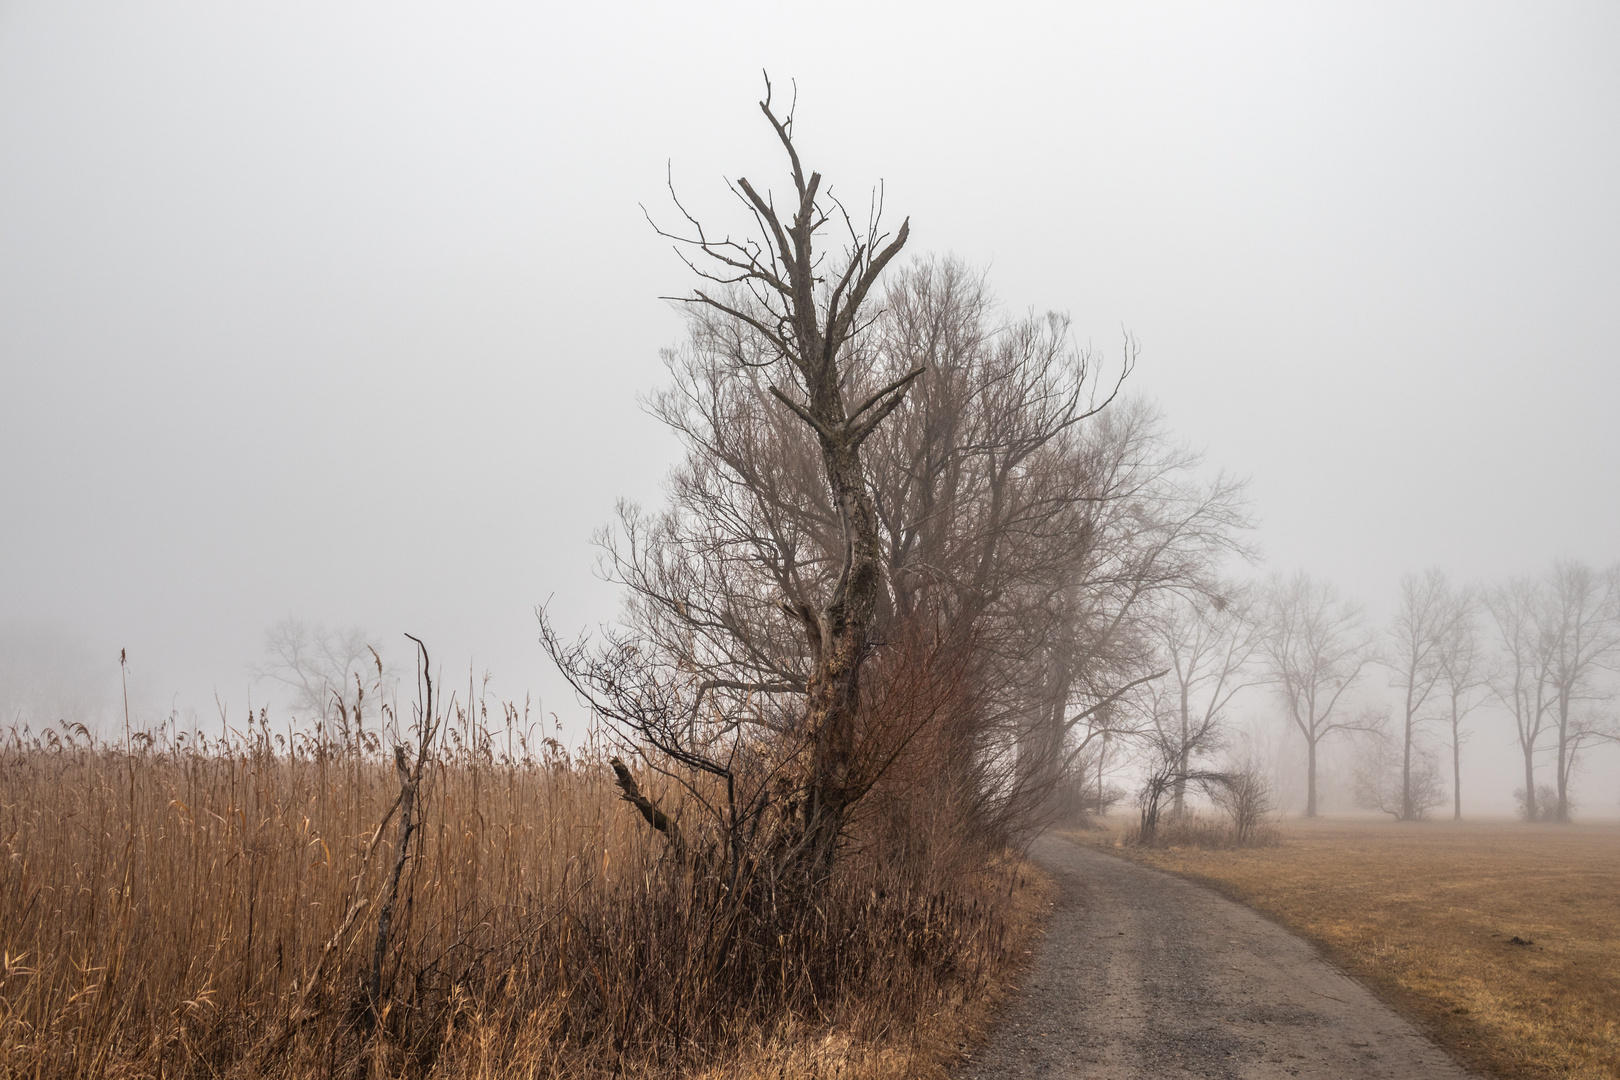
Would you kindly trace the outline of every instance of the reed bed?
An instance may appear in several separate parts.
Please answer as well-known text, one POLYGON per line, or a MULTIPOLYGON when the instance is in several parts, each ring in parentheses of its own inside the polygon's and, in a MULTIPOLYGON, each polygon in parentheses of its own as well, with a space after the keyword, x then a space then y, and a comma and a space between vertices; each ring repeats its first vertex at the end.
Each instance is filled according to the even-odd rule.
MULTIPOLYGON (((873 814, 858 827, 820 906, 772 942, 731 940, 726 906, 620 798, 602 752, 513 736, 515 709, 504 733, 481 730, 464 713, 429 760, 386 945, 378 952, 378 919, 397 854, 400 777, 376 738, 336 742, 276 733, 262 714, 246 733, 211 743, 173 734, 108 746, 77 731, 36 737, 14 730, 0 751, 0 1073, 51 1077, 836 1075, 877 1077, 938 1075, 998 993, 1045 896, 1025 864, 987 848, 942 806, 920 815, 873 814)), ((680 814, 679 794, 652 781, 665 806, 680 814)))

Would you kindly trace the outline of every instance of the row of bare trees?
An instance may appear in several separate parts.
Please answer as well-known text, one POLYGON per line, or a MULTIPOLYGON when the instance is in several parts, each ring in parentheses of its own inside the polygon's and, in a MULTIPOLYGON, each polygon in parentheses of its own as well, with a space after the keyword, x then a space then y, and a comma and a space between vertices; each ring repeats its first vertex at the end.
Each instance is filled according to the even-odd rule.
MULTIPOLYGON (((1260 682, 1272 687, 1307 747, 1307 815, 1317 813, 1317 749, 1334 733, 1371 728, 1376 718, 1351 704, 1368 670, 1386 662, 1403 690, 1398 817, 1424 812, 1417 734, 1442 702, 1449 712, 1454 762, 1487 668, 1477 638, 1481 595, 1454 589, 1439 572, 1406 581, 1401 612, 1384 653, 1359 608, 1303 574, 1243 588, 1221 578, 1216 569, 1245 550, 1246 508, 1240 483, 1200 474, 1198 457, 1170 438, 1152 407, 1120 394, 1136 353, 1130 338, 1112 369, 1074 342, 1063 316, 1006 317, 979 274, 950 259, 901 260, 910 224, 885 232, 877 196, 861 220, 799 157, 792 113, 780 114, 768 94, 760 106, 786 158, 791 185, 783 202, 744 178, 732 185, 746 228, 718 232, 674 201, 681 225, 664 231, 700 283, 684 298, 688 336, 665 356, 671 383, 646 404, 685 447, 659 510, 621 504, 616 525, 599 536, 602 572, 625 590, 623 619, 599 639, 565 640, 542 614, 542 639, 563 673, 622 742, 615 770, 625 796, 668 841, 671 857, 774 933, 824 889, 849 841, 881 813, 1000 842, 1028 835, 1051 817, 1064 789, 1086 785, 1103 748, 1133 747, 1148 781, 1143 816, 1184 809, 1191 790, 1230 791, 1239 769, 1217 766, 1235 697, 1260 682)), ((1586 735, 1573 706, 1586 684, 1551 660, 1510 695, 1530 723, 1558 727, 1560 790, 1586 735)), ((1587 670, 1614 651, 1585 638, 1573 647, 1587 670)))
POLYGON ((1561 561, 1541 578, 1518 578, 1483 593, 1483 604, 1495 634, 1500 654, 1484 676, 1493 696, 1512 716, 1524 766, 1523 813, 1530 820, 1568 821, 1570 816, 1569 783, 1582 751, 1598 741, 1617 739, 1612 690, 1603 684, 1603 674, 1620 663, 1620 564, 1601 572, 1579 562, 1561 561), (1552 750, 1554 777, 1551 806, 1537 781, 1536 757, 1552 750))
POLYGON ((1358 796, 1365 804, 1403 820, 1417 820, 1446 799, 1439 761, 1423 749, 1424 735, 1438 731, 1448 753, 1453 817, 1462 817, 1462 748, 1468 740, 1468 717, 1478 709, 1494 705, 1512 717, 1525 772, 1520 807, 1529 820, 1570 820, 1569 783, 1582 752, 1598 742, 1617 739, 1611 675, 1620 661, 1620 565, 1600 571, 1577 561, 1561 560, 1541 577, 1522 577, 1491 586, 1459 587, 1438 568, 1402 579, 1399 606, 1381 637, 1358 606, 1340 597, 1332 587, 1301 574, 1272 581, 1256 614, 1264 680, 1275 687, 1287 717, 1306 742, 1306 816, 1317 810, 1317 754, 1323 740, 1336 733, 1364 733, 1375 740, 1358 778, 1358 796), (1365 704, 1365 676, 1376 667, 1386 670, 1397 699, 1390 714, 1365 704), (1538 764, 1550 754, 1555 784, 1538 784, 1538 764))
POLYGON ((1418 820, 1447 799, 1437 739, 1446 752, 1453 817, 1462 818, 1462 752, 1474 714, 1489 708, 1511 716, 1525 771, 1520 810, 1531 820, 1569 821, 1571 778, 1583 751, 1620 736, 1613 705, 1620 654, 1620 565, 1602 571, 1565 559, 1539 577, 1525 577, 1492 586, 1462 587, 1437 568, 1403 578, 1397 609, 1383 632, 1330 584, 1301 573, 1160 604, 1151 620, 1154 658, 1147 664, 1164 672, 1113 708, 1110 736, 1135 750, 1143 833, 1150 836, 1161 809, 1181 814, 1189 788, 1202 789, 1216 800, 1245 763, 1236 760, 1229 714, 1240 693, 1268 693, 1304 747, 1305 816, 1317 816, 1320 801, 1318 765, 1325 743, 1346 736, 1361 746, 1355 793, 1362 804, 1403 820, 1418 820), (1374 672, 1385 672, 1393 704, 1379 705, 1374 672), (1543 766, 1551 766, 1553 783, 1537 783, 1543 766))
MULTIPOLYGON (((1097 355, 1076 345, 1063 316, 1004 316, 981 275, 950 259, 896 263, 910 231, 884 232, 876 198, 862 224, 798 155, 791 114, 779 116, 768 95, 761 107, 786 156, 792 185, 783 205, 744 178, 732 187, 752 227, 742 236, 715 232, 675 202, 683 224, 667 233, 701 283, 685 300, 689 335, 665 356, 671 385, 647 404, 685 446, 661 510, 621 505, 616 526, 600 535, 603 573, 625 589, 624 618, 600 640, 564 641, 542 615, 543 639, 566 676, 622 740, 621 787, 683 863, 772 930, 824 888, 853 835, 908 822, 913 839, 941 829, 999 844, 1039 829, 1067 779, 1086 774, 1095 753, 1112 735, 1141 730, 1139 702, 1165 675, 1163 638, 1175 610, 1223 611, 1229 600, 1214 570, 1247 526, 1241 488, 1227 477, 1199 478, 1197 457, 1170 439, 1154 409, 1119 393, 1135 359, 1132 341, 1106 374, 1097 355), (683 792, 677 812, 667 812, 636 770, 661 774, 683 792)), ((1202 721, 1187 711, 1180 763, 1191 762, 1202 721)), ((1184 696, 1189 711, 1209 679, 1200 655, 1184 696)))

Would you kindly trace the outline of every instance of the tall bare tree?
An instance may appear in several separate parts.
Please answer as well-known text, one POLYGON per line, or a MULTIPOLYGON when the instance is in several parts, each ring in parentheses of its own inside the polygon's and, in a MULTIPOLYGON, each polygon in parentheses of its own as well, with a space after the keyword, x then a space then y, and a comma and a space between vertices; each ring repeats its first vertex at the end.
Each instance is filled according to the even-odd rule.
POLYGON ((1140 711, 1115 706, 1159 670, 1154 623, 1160 605, 1175 595, 1206 596, 1220 588, 1212 573, 1217 555, 1238 549, 1247 520, 1241 485, 1226 477, 1197 478, 1198 456, 1169 441, 1154 409, 1116 395, 1136 353, 1128 337, 1117 375, 1105 378, 1095 355, 1072 346, 1066 318, 1056 315, 1007 320, 996 308, 980 276, 951 260, 921 260, 892 279, 875 330, 878 383, 921 365, 928 373, 870 444, 874 487, 896 619, 942 624, 973 645, 982 714, 975 728, 974 758, 996 775, 984 775, 981 791, 997 793, 998 814, 1020 816, 1097 741, 1141 722, 1140 711))
POLYGON ((395 677, 360 627, 329 627, 286 618, 265 631, 265 660, 253 669, 254 674, 284 686, 291 695, 291 707, 313 718, 332 720, 338 735, 362 740, 366 721, 378 717, 384 693, 391 688, 395 677))
POLYGON ((1315 581, 1302 571, 1289 578, 1273 577, 1263 599, 1261 651, 1270 683, 1275 687, 1291 723, 1305 740, 1307 753, 1307 798, 1305 817, 1316 817, 1318 804, 1317 777, 1319 744, 1335 732, 1365 729, 1367 723, 1348 714, 1343 699, 1375 657, 1373 638, 1360 607, 1341 598, 1332 584, 1315 581))
POLYGON ((1184 812, 1188 776, 1196 756, 1212 752, 1220 746, 1221 725, 1227 708, 1236 694, 1255 683, 1251 663, 1260 643, 1259 628, 1252 618, 1251 603, 1247 590, 1235 586, 1213 597, 1176 598, 1164 605, 1156 626, 1168 674, 1158 685, 1153 716, 1163 744, 1168 747, 1174 771, 1171 811, 1176 814, 1184 812))
POLYGON ((1464 615, 1464 607, 1443 571, 1433 567, 1420 576, 1408 574, 1402 578, 1400 602, 1389 629, 1390 654, 1386 660, 1394 675, 1393 685, 1401 691, 1401 793, 1395 816, 1401 820, 1415 820, 1423 811, 1414 795, 1414 756, 1415 746, 1425 707, 1446 676, 1445 652, 1456 633, 1456 624, 1464 615))
POLYGON ((1462 727, 1468 715, 1480 703, 1479 692, 1487 687, 1489 674, 1486 658, 1481 647, 1477 622, 1479 603, 1477 595, 1470 589, 1454 590, 1455 613, 1439 650, 1440 678, 1436 689, 1443 699, 1442 719, 1446 722, 1453 775, 1452 784, 1454 820, 1462 819, 1461 776, 1460 764, 1461 748, 1470 734, 1462 727))
POLYGON ((1547 729, 1553 698, 1550 688, 1552 657, 1549 640, 1543 632, 1547 599, 1542 585, 1532 578, 1516 578, 1485 592, 1485 605, 1494 624, 1502 660, 1490 681, 1491 692, 1513 717, 1524 771, 1523 809, 1526 820, 1541 820, 1543 815, 1536 782, 1536 756, 1542 736, 1547 729))
POLYGON ((1608 735, 1591 714, 1578 711, 1579 703, 1606 697, 1595 679, 1602 667, 1620 655, 1620 564, 1599 572, 1573 559, 1556 562, 1547 580, 1542 632, 1549 658, 1548 675, 1552 699, 1551 722, 1555 737, 1556 821, 1570 821, 1569 784, 1582 748, 1608 735))
MULTIPOLYGON (((1133 353, 1105 380, 1093 355, 1074 347, 1061 316, 1006 320, 988 296, 981 277, 948 260, 921 260, 893 277, 849 361, 846 383, 859 395, 927 369, 862 450, 877 519, 886 588, 877 595, 873 642, 920 637, 930 650, 960 655, 974 706, 949 709, 949 732, 934 732, 931 747, 951 760, 936 771, 966 784, 982 825, 1029 827, 1046 793, 1096 741, 1136 713, 1111 707, 1157 671, 1151 621, 1164 596, 1210 592, 1215 554, 1234 549, 1245 522, 1240 486, 1225 478, 1197 479, 1197 457, 1168 440, 1156 412, 1138 402, 1114 400, 1133 353)), ((808 686, 812 660, 791 612, 832 582, 842 544, 839 518, 798 420, 772 396, 759 365, 773 355, 750 325, 701 306, 693 309, 690 342, 666 355, 674 385, 650 403, 688 446, 688 457, 672 478, 670 507, 656 516, 625 506, 617 533, 603 537, 607 574, 628 586, 630 621, 704 699, 733 717, 759 710, 782 730, 798 730, 782 710, 808 686)))
MULTIPOLYGON (((819 547, 836 561, 811 582, 800 575, 792 536, 751 535, 754 553, 763 548, 775 566, 778 609, 801 634, 807 656, 800 672, 767 671, 747 689, 769 692, 802 681, 803 711, 795 723, 801 740, 795 804, 799 836, 794 845, 815 878, 829 871, 848 808, 863 793, 855 755, 862 668, 872 652, 871 635, 884 582, 878 526, 861 446, 900 404, 923 368, 915 367, 877 387, 852 387, 851 369, 871 317, 865 305, 880 276, 909 239, 908 220, 891 235, 883 231, 878 204, 859 227, 816 172, 804 168, 793 138, 794 112, 777 115, 768 78, 761 108, 787 158, 792 186, 785 214, 745 177, 732 188, 756 224, 751 237, 715 236, 682 207, 686 232, 666 233, 704 284, 684 300, 709 314, 696 322, 711 365, 704 374, 732 385, 711 385, 717 406, 767 394, 811 435, 821 490, 813 497, 830 529, 819 547), (836 223, 848 233, 841 257, 829 262, 820 247, 823 232, 836 223)), ((712 467, 751 478, 752 463, 726 452, 725 433, 710 427, 712 467)), ((768 496, 753 501, 768 529, 775 509, 768 496)), ((802 456, 801 443, 782 447, 802 456)), ((746 591, 754 602, 764 599, 756 589, 746 591)))
POLYGON ((715 815, 731 830, 770 834, 772 814, 792 818, 775 831, 813 876, 824 876, 851 810, 902 746, 929 754, 928 783, 951 783, 977 828, 1006 837, 1038 820, 1044 796, 1094 740, 1123 729, 1127 697, 1157 674, 1150 621, 1165 596, 1210 592, 1216 554, 1234 549, 1246 521, 1239 484, 1196 477, 1197 456, 1172 443, 1151 407, 1115 399, 1135 356, 1132 342, 1109 378, 1091 352, 1075 347, 1063 316, 1005 318, 976 274, 950 260, 921 260, 873 286, 908 234, 884 235, 873 218, 862 230, 798 159, 790 117, 778 118, 768 98, 761 106, 787 156, 793 183, 790 219, 746 179, 733 188, 754 223, 753 239, 717 238, 690 214, 678 246, 705 284, 687 299, 688 340, 665 354, 672 385, 647 403, 686 446, 662 511, 621 505, 617 528, 600 536, 605 576, 626 586, 626 620, 601 651, 563 645, 546 625, 545 640, 575 684, 665 763, 716 778, 729 794, 715 815), (837 225, 848 232, 841 260, 825 260, 823 232, 837 225))

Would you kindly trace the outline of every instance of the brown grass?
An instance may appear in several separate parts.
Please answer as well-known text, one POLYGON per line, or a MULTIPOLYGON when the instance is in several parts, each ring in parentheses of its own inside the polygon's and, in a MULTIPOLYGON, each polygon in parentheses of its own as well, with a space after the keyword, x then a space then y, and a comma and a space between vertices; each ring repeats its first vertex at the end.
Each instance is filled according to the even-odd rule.
POLYGON ((987 1018, 1046 896, 1026 865, 973 846, 946 814, 855 836, 816 921, 768 951, 721 956, 724 938, 713 903, 611 787, 612 776, 598 756, 514 750, 466 728, 432 764, 424 790, 424 824, 404 878, 379 1017, 367 1012, 365 989, 385 872, 394 862, 395 825, 379 830, 400 787, 383 757, 305 741, 291 748, 262 729, 229 745, 120 747, 12 737, 0 755, 0 1075, 113 1077, 318 1076, 832 1076, 871 1078, 938 1076, 987 1018))
MULTIPOLYGON (((1285 824, 1282 846, 1239 851, 1117 849, 1133 859, 1207 881, 1321 945, 1334 960, 1428 1027, 1441 1043, 1475 1068, 1505 1078, 1612 1078, 1620 1075, 1620 826, 1321 821, 1285 824)), ((1118 844, 1091 834, 1076 834, 1080 842, 1118 844)))

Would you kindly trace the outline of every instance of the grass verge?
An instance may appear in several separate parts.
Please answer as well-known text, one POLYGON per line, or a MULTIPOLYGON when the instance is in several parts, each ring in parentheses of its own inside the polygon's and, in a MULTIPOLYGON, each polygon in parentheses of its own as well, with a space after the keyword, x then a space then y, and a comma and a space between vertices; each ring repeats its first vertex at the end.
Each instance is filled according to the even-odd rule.
POLYGON ((1620 1075, 1620 826, 1319 821, 1284 825, 1282 844, 1266 848, 1212 851, 1192 848, 1134 849, 1122 846, 1119 833, 1073 833, 1072 839, 1208 883, 1320 945, 1331 958, 1424 1026, 1461 1061, 1505 1080, 1609 1080, 1620 1075))

